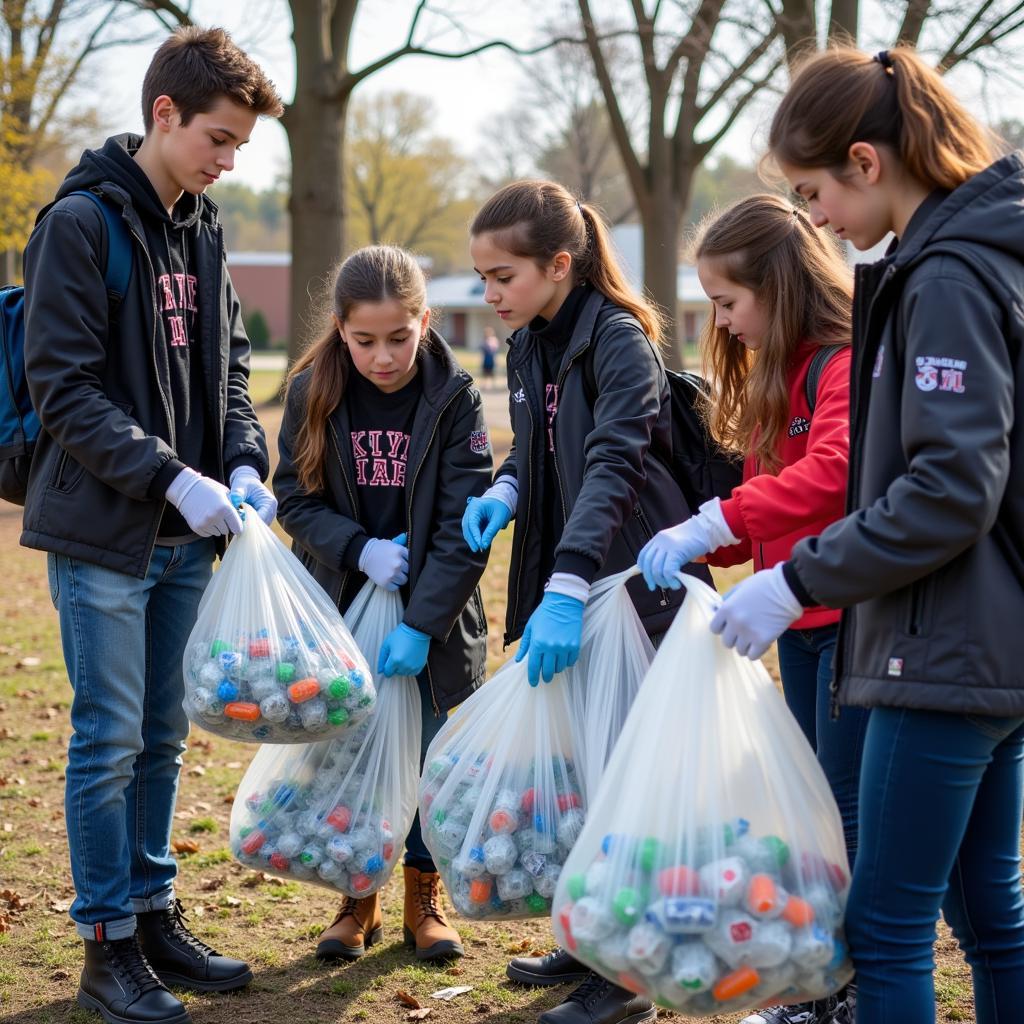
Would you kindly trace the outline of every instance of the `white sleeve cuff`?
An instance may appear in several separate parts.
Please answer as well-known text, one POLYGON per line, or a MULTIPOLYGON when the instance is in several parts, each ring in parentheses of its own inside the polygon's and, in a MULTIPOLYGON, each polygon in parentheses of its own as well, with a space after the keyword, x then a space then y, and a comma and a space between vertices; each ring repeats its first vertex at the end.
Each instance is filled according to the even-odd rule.
POLYGON ((165 499, 176 507, 180 507, 180 504, 191 489, 201 478, 201 474, 188 467, 184 467, 175 477, 165 492, 165 499))
POLYGON ((518 484, 516 479, 508 474, 498 478, 490 488, 484 493, 483 497, 499 500, 508 507, 511 513, 515 514, 518 498, 518 484))
POLYGON ((721 499, 716 497, 699 506, 699 514, 707 527, 708 551, 714 551, 721 547, 739 544, 742 540, 734 535, 724 517, 721 507, 721 499))
POLYGON ((545 592, 558 593, 576 599, 585 604, 589 596, 591 585, 585 580, 577 575, 563 572, 557 572, 552 574, 545 586, 545 592))
POLYGON ((231 473, 229 480, 229 488, 234 489, 238 483, 247 478, 255 480, 257 483, 261 482, 259 474, 256 469, 251 466, 246 464, 238 467, 231 473))

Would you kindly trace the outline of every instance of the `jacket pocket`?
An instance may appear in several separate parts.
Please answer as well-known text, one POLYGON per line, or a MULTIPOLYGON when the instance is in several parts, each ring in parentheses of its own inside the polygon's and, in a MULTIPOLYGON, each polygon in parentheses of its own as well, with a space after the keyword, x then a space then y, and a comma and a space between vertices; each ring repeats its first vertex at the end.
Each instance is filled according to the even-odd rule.
POLYGON ((60 449, 50 486, 56 490, 66 493, 73 489, 84 473, 84 467, 79 463, 64 449, 60 449))
POLYGON ((909 605, 906 620, 905 634, 912 637, 919 637, 928 635, 930 629, 932 601, 934 586, 934 574, 912 584, 910 588, 909 605))

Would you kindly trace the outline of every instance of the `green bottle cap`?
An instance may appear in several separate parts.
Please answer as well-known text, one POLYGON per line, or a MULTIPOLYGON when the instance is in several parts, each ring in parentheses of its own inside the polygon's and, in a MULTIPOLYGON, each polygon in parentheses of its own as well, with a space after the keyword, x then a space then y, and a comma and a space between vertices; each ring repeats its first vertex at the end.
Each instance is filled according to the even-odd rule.
POLYGON ((621 925, 632 926, 639 919, 641 906, 638 892, 630 887, 624 887, 617 892, 612 905, 612 913, 621 925))
POLYGON ((278 681, 284 683, 290 682, 294 678, 295 672, 295 667, 293 663, 285 662, 280 662, 277 664, 276 675, 278 681))

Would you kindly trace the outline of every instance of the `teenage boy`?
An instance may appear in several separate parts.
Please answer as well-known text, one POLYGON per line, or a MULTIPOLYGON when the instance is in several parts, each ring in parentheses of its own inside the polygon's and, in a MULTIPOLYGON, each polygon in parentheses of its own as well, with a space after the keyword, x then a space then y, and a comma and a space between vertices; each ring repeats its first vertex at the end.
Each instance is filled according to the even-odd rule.
POLYGON ((241 523, 230 496, 242 497, 269 523, 277 507, 262 481, 269 471, 266 441, 248 396, 249 346, 224 261, 223 234, 205 188, 233 166, 237 149, 247 142, 259 115, 281 116, 280 97, 261 69, 219 29, 185 28, 162 43, 145 75, 142 100, 146 137, 123 134, 84 154, 38 221, 25 253, 26 371, 31 397, 43 428, 32 460, 21 543, 48 552, 48 575, 73 696, 65 800, 68 843, 76 895, 70 914, 86 946, 78 1002, 112 1022, 185 1022, 190 1016, 164 984, 220 992, 245 985, 252 976, 247 964, 220 955, 188 932, 173 888, 177 865, 168 848, 187 723, 183 710, 182 655, 216 556, 241 523), (121 302, 108 296, 103 279, 111 238, 102 208, 76 190, 91 190, 114 210, 131 244, 131 277, 121 302))

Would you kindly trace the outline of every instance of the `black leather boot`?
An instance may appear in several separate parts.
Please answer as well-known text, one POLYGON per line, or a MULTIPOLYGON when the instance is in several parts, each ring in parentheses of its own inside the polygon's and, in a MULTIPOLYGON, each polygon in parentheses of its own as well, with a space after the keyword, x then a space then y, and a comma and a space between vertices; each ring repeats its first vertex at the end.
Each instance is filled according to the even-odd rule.
POLYGON ((656 1019, 656 1009, 651 1001, 635 994, 595 974, 591 973, 576 990, 571 993, 564 1002, 539 1016, 539 1024, 638 1024, 656 1019))
POLYGON ((142 948, 147 958, 162 982, 167 985, 174 985, 201 992, 228 991, 243 987, 252 980, 252 973, 245 962, 223 956, 193 935, 185 925, 183 908, 178 900, 166 909, 136 914, 137 926, 142 948))
POLYGON ((540 957, 517 957, 510 961, 506 969, 507 977, 512 981, 523 985, 537 987, 546 987, 584 979, 590 974, 589 970, 562 948, 556 947, 552 952, 540 957))
POLYGON ((143 953, 136 933, 128 938, 116 940, 84 940, 85 960, 77 1002, 81 1007, 99 1012, 110 1024, 189 1024, 191 1019, 183 1004, 170 993, 154 972, 143 953))

